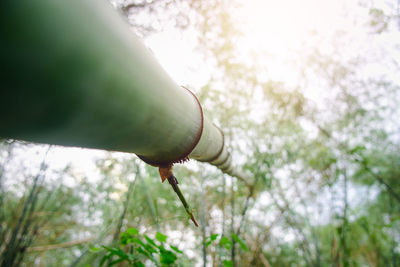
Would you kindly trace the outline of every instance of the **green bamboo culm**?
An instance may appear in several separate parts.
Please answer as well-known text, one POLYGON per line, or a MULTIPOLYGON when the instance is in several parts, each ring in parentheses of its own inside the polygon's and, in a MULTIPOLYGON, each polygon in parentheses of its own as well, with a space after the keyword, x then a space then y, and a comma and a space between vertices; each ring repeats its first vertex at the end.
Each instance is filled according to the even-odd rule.
POLYGON ((3 102, 0 106, 0 137, 52 144, 83 147, 135 153, 153 162, 172 163, 177 160, 181 160, 185 154, 194 159, 213 164, 226 173, 246 181, 245 176, 232 167, 230 155, 224 141, 223 133, 202 114, 198 101, 191 93, 179 86, 170 78, 153 57, 151 53, 130 30, 127 22, 104 0, 73 0, 65 1, 55 0, 19 1, 5 0, 0 2, 0 33, 2 37, 0 44, 0 98, 3 102))

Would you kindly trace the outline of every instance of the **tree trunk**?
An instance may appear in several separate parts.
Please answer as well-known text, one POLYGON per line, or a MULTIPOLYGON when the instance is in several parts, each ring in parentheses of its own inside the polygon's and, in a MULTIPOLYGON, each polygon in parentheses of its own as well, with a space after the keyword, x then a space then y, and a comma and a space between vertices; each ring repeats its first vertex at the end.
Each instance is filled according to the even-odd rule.
POLYGON ((231 185, 231 240, 232 244, 231 251, 231 257, 232 267, 234 267, 236 266, 235 262, 236 252, 236 244, 234 236, 235 234, 235 195, 234 184, 234 180, 232 180, 231 185))

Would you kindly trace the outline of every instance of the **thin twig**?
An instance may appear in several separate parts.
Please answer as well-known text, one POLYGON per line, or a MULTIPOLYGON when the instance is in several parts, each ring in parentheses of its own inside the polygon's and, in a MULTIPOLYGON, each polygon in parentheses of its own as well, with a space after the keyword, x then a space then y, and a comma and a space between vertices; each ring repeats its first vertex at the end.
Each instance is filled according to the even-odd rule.
POLYGON ((189 215, 191 220, 192 220, 196 227, 198 227, 198 224, 193 214, 192 210, 186 200, 179 188, 177 179, 176 178, 174 175, 170 175, 172 176, 168 177, 168 181, 172 187, 176 194, 177 194, 183 205, 187 214, 189 215))
POLYGON ((95 237, 90 237, 80 240, 76 240, 58 244, 56 244, 41 246, 31 247, 27 248, 27 252, 39 252, 57 249, 60 248, 66 248, 82 244, 89 242, 95 239, 93 238, 95 237))

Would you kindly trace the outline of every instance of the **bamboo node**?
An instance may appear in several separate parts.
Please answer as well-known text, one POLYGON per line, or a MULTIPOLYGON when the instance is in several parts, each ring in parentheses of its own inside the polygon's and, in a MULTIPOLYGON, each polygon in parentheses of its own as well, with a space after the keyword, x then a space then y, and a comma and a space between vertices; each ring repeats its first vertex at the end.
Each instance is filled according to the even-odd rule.
POLYGON ((198 131, 192 143, 184 153, 178 157, 169 161, 160 161, 156 159, 149 158, 145 156, 141 155, 137 155, 138 157, 146 163, 155 167, 161 167, 165 168, 166 167, 171 166, 175 163, 183 163, 189 160, 189 156, 191 152, 192 152, 199 142, 201 138, 203 132, 204 124, 204 117, 202 107, 198 99, 194 93, 187 88, 183 86, 181 87, 185 89, 194 97, 194 98, 197 104, 198 104, 200 116, 200 126, 198 131))

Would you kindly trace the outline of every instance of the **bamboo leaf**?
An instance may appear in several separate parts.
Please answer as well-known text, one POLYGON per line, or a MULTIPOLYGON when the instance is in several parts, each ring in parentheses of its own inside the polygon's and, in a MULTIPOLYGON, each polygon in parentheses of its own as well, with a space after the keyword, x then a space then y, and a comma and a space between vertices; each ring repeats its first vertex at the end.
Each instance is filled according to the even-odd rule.
POLYGON ((158 232, 156 232, 156 239, 160 242, 162 242, 160 243, 166 242, 167 238, 167 236, 162 234, 158 232))

